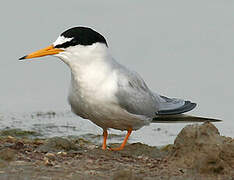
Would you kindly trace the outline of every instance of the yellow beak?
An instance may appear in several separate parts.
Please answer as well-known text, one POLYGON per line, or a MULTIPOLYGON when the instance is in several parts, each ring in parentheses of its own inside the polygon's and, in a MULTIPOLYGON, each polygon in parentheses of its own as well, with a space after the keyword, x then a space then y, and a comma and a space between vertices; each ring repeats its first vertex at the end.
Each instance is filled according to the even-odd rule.
POLYGON ((47 47, 34 52, 29 54, 25 56, 20 58, 19 60, 34 58, 39 57, 50 55, 58 54, 60 52, 64 51, 64 50, 56 48, 55 49, 53 45, 51 45, 47 47))

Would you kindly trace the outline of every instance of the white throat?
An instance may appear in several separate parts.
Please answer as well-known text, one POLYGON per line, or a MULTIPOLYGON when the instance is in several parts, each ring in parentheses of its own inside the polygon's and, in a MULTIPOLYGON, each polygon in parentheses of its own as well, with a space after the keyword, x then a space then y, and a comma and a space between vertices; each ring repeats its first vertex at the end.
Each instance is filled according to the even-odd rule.
POLYGON ((105 44, 101 43, 95 43, 93 44, 88 46, 80 45, 69 47, 65 49, 65 51, 59 53, 54 56, 58 57, 71 68, 72 71, 74 67, 81 66, 87 66, 91 63, 95 62, 96 61, 104 61, 110 56, 108 50, 108 49, 105 44))
POLYGON ((113 63, 112 61, 112 57, 111 57, 105 44, 101 43, 94 43, 93 45, 87 46, 78 45, 76 46, 66 48, 65 51, 61 52, 60 53, 56 55, 58 57, 70 67, 72 75, 72 84, 79 87, 84 86, 96 86, 106 78, 112 71, 111 67, 113 63))

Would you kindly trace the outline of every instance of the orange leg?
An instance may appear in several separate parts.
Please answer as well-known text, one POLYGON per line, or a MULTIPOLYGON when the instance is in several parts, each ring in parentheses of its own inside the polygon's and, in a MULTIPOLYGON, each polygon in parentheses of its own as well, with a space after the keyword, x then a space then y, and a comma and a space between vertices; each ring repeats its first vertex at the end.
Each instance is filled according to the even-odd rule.
POLYGON ((116 148, 110 148, 110 150, 115 151, 122 150, 125 146, 130 135, 131 135, 132 129, 129 129, 127 134, 123 142, 120 147, 116 148))
POLYGON ((107 145, 106 147, 107 136, 108 136, 107 130, 103 130, 103 140, 102 149, 105 150, 106 150, 107 145))

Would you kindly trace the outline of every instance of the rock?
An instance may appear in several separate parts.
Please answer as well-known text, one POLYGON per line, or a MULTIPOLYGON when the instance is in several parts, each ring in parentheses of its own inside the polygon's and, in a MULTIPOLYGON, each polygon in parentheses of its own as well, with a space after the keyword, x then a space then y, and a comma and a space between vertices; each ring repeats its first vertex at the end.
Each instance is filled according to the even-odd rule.
POLYGON ((184 168, 190 168, 199 173, 220 174, 230 170, 234 168, 234 139, 221 136, 216 127, 210 122, 206 122, 201 125, 189 125, 182 129, 175 140, 174 145, 172 149, 170 154, 170 158, 175 160, 176 166, 184 168))
POLYGON ((37 148, 37 151, 42 152, 56 152, 63 151, 78 150, 78 147, 74 144, 72 143, 68 140, 64 138, 58 137, 54 137, 49 139, 45 141, 45 143, 37 148))
POLYGON ((203 145, 208 143, 210 144, 214 144, 218 143, 219 144, 223 142, 222 138, 219 133, 217 128, 211 123, 208 122, 201 125, 196 125, 198 124, 193 125, 189 125, 182 129, 182 130, 178 135, 174 143, 176 147, 181 147, 182 145, 187 147, 187 148, 183 150, 189 150, 193 151, 193 147, 197 145, 203 145))
POLYGON ((44 157, 43 162, 44 160, 44 165, 49 166, 54 166, 54 163, 46 157, 44 157))
POLYGON ((56 156, 54 155, 56 154, 50 153, 49 152, 44 155, 50 160, 55 160, 56 156))
POLYGON ((234 170, 234 139, 230 138, 225 138, 224 144, 222 145, 222 149, 220 153, 220 157, 226 162, 230 165, 229 166, 233 168, 234 170))
POLYGON ((11 147, 17 150, 19 150, 23 148, 24 147, 24 143, 20 141, 17 142, 11 147))
POLYGON ((66 156, 67 154, 67 152, 63 152, 61 151, 56 153, 58 154, 56 155, 66 156))
POLYGON ((220 158, 219 157, 219 151, 214 151, 214 153, 205 155, 201 155, 195 162, 194 160, 194 164, 195 170, 196 170, 201 173, 221 173, 223 172, 225 167, 226 167, 225 161, 224 161, 220 158))

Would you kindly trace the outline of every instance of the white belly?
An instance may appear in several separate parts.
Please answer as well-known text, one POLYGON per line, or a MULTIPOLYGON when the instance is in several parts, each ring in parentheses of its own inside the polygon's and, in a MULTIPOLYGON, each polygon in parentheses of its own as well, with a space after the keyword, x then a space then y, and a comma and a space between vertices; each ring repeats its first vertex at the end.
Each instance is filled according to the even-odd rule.
POLYGON ((116 104, 105 102, 96 101, 96 97, 95 99, 94 97, 95 101, 90 101, 86 99, 74 99, 73 97, 73 100, 69 100, 71 105, 72 111, 76 114, 82 117, 82 118, 91 120, 92 122, 101 127, 104 129, 112 128, 120 130, 127 130, 131 128, 135 130, 136 130, 140 128, 145 125, 148 125, 151 121, 142 116, 130 114, 125 110, 120 107, 116 104))
POLYGON ((90 120, 97 125, 103 128, 103 129, 112 128, 120 130, 127 130, 131 128, 135 130, 141 128, 141 127, 150 123, 150 120, 142 116, 130 114, 130 113, 120 107, 118 104, 117 98, 115 97, 115 93, 117 89, 116 78, 114 73, 106 76, 105 80, 100 81, 99 79, 90 81, 88 81, 91 77, 87 79, 87 76, 83 82, 73 79, 72 84, 69 95, 69 101, 71 105, 72 111, 83 118, 90 120))
POLYGON ((132 114, 121 108, 118 103, 118 99, 116 98, 116 94, 118 86, 118 74, 112 66, 114 66, 114 62, 107 61, 103 60, 101 61, 96 59, 94 62, 84 63, 89 60, 84 61, 82 65, 77 63, 81 61, 79 58, 76 63, 71 66, 72 72, 72 76, 70 92, 68 98, 71 105, 72 111, 83 118, 91 120, 92 122, 105 129, 109 128, 113 128, 121 130, 127 130, 131 128, 136 130, 145 125, 149 124, 150 120, 143 116, 137 115, 132 114))

